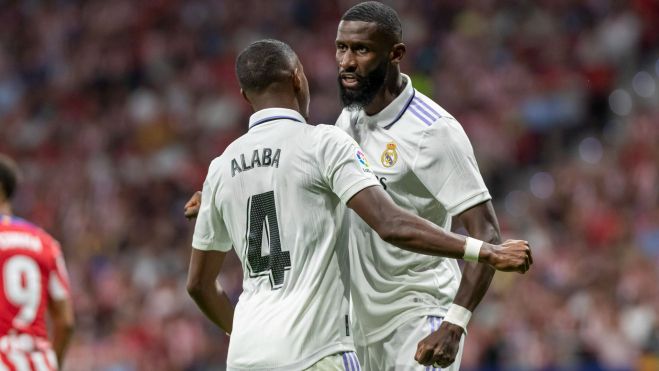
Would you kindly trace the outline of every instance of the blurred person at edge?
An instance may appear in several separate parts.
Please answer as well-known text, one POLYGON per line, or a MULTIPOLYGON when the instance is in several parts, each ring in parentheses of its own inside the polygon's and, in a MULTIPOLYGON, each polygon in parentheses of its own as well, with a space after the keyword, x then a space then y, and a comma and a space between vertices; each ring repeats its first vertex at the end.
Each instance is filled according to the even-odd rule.
POLYGON ((10 158, 0 155, 0 371, 46 371, 62 369, 63 360, 72 334, 74 323, 73 307, 70 295, 67 272, 59 243, 45 231, 31 223, 13 215, 11 200, 16 190, 18 175, 18 167, 10 158), (52 336, 49 341, 46 320, 46 311, 50 315, 52 322, 52 336))

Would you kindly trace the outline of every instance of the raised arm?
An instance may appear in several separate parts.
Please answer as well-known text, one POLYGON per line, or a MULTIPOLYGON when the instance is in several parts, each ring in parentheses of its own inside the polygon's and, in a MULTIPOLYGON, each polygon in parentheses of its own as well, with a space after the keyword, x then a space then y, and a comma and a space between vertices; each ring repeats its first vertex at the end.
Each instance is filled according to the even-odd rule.
MULTIPOLYGON (((374 229, 383 240, 403 249, 418 253, 460 259, 465 256, 465 246, 466 238, 460 235, 446 231, 434 224, 407 211, 396 205, 389 195, 381 187, 375 186, 366 188, 354 195, 347 203, 370 227, 374 229)), ((495 246, 487 242, 483 243, 477 261, 485 263, 487 268, 493 270, 489 266, 499 270, 525 272, 529 269, 531 262, 530 250, 527 241, 508 241, 505 245, 495 246)))

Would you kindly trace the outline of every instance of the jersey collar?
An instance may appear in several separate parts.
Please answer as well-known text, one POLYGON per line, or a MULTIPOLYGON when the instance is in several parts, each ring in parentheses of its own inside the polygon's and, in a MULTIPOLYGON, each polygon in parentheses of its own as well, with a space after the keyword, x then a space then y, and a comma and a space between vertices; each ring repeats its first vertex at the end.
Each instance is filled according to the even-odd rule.
POLYGON ((304 123, 306 122, 300 113, 294 110, 282 108, 266 108, 268 109, 263 109, 256 112, 251 115, 249 121, 249 129, 264 123, 276 120, 290 120, 299 122, 304 123))
POLYGON ((376 124, 381 127, 387 129, 397 122, 403 115, 414 98, 415 92, 410 77, 401 73, 402 77, 406 80, 405 86, 400 94, 387 106, 382 110, 376 114, 371 116, 367 115, 363 110, 360 110, 358 120, 364 124, 376 124))

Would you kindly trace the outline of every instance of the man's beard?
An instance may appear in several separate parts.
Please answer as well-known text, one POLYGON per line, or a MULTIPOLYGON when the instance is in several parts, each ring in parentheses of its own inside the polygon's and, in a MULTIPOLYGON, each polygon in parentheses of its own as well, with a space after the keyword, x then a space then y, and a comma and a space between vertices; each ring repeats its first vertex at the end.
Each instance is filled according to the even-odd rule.
POLYGON ((349 89, 343 86, 340 74, 338 78, 340 97, 343 107, 349 110, 357 110, 361 109, 372 102, 375 97, 384 84, 387 72, 388 62, 389 61, 385 60, 377 66, 377 68, 364 77, 357 76, 359 82, 358 89, 349 89))

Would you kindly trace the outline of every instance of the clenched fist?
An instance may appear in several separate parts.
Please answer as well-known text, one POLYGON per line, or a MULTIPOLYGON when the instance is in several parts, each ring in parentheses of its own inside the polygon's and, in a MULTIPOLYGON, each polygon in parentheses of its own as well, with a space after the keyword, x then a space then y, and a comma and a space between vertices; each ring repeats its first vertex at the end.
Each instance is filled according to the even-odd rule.
POLYGON ((201 204, 201 192, 197 190, 184 206, 184 216, 188 219, 193 219, 197 217, 201 204))
POLYGON ((518 240, 506 240, 503 244, 499 245, 484 244, 482 248, 486 250, 481 252, 481 256, 485 255, 485 258, 480 260, 490 265, 497 270, 507 272, 517 272, 524 273, 528 271, 533 262, 531 251, 528 241, 518 240))

